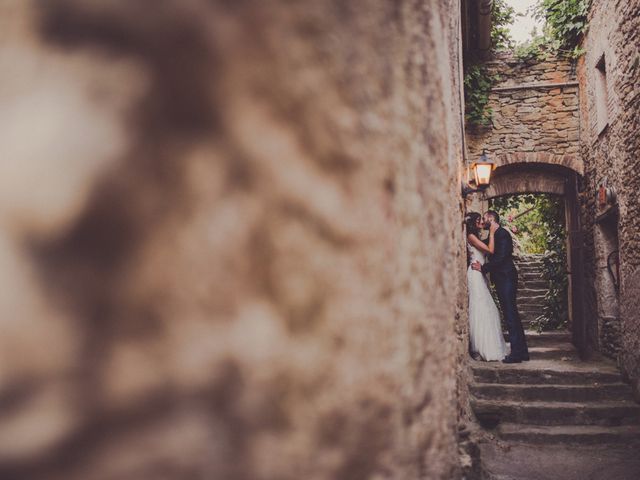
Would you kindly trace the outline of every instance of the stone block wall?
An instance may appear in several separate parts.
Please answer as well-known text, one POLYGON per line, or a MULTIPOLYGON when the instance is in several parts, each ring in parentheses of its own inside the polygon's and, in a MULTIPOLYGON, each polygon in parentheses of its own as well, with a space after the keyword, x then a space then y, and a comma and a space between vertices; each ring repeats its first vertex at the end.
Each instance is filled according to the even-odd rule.
POLYGON ((574 67, 571 61, 555 57, 544 61, 522 61, 508 55, 501 55, 486 64, 488 72, 497 79, 489 96, 489 107, 493 111, 491 125, 480 127, 468 126, 468 142, 471 159, 479 157, 483 149, 493 155, 498 164, 513 163, 504 156, 519 154, 524 162, 538 162, 540 154, 548 156, 543 163, 571 164, 574 169, 577 163, 579 124, 578 91, 574 67))
POLYGON ((460 477, 456 439, 458 421, 465 416, 466 293, 464 289, 465 258, 460 193, 461 153, 458 2, 427 0, 415 2, 235 1, 95 2, 91 0, 8 1, 0 6, 0 158, 0 478, 21 480, 194 479, 257 480, 454 479, 460 477))
POLYGON ((591 326, 592 343, 604 352, 617 358, 638 392, 640 373, 640 315, 637 310, 640 299, 640 203, 638 197, 640 178, 637 174, 640 163, 640 86, 637 80, 640 73, 640 0, 599 0, 594 2, 591 10, 589 31, 583 43, 586 53, 579 69, 581 96, 581 149, 585 162, 585 187, 583 195, 583 222, 586 228, 585 239, 588 253, 589 279, 594 287, 588 300, 592 318, 597 319, 591 326), (606 177, 607 184, 616 190, 618 196, 619 220, 596 223, 595 218, 605 210, 596 204, 596 190, 606 177), (621 289, 616 293, 606 267, 606 258, 614 249, 620 249, 621 289), (607 121, 604 125, 598 122, 599 110, 605 105, 607 121), (605 70, 606 88, 603 86, 602 64, 605 70))

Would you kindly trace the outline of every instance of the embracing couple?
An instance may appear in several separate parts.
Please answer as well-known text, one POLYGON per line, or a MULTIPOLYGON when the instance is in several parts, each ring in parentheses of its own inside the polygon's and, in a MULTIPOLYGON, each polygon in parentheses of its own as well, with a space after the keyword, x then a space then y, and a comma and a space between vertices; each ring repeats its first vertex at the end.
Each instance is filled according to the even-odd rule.
POLYGON ((483 216, 475 212, 468 213, 465 219, 470 260, 467 276, 468 281, 470 337, 472 356, 477 356, 486 361, 497 361, 501 360, 505 363, 517 363, 530 360, 523 327, 517 309, 516 303, 518 276, 513 260, 513 241, 509 232, 500 226, 500 216, 494 211, 487 211, 483 216), (485 276, 488 272, 491 276, 508 331, 511 350, 508 356, 501 326, 500 315, 492 297, 485 276), (488 240, 483 241, 479 238, 481 229, 489 230, 488 240))

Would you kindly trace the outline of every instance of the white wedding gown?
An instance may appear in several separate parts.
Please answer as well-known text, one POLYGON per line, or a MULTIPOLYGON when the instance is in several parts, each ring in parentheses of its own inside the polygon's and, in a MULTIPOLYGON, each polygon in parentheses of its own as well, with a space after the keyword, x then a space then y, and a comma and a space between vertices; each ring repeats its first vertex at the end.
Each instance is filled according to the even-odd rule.
MULTIPOLYGON (((504 359, 507 353, 507 349, 502 330, 499 312, 491 295, 487 281, 484 275, 479 271, 473 270, 470 265, 467 272, 469 303, 469 321, 471 348, 473 352, 477 352, 486 361, 495 361, 504 359)), ((485 262, 485 255, 474 246, 468 245, 472 263, 477 260, 483 265, 485 262)))

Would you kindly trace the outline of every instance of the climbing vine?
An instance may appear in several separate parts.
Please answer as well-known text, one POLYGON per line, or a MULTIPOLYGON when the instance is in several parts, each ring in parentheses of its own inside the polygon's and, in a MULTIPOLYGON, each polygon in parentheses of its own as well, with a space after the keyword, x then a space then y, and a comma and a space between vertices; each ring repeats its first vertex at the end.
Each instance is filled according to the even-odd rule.
MULTIPOLYGON (((488 107, 490 90, 497 80, 496 76, 492 75, 484 65, 478 62, 472 62, 465 70, 464 82, 465 92, 465 116, 468 123, 473 125, 480 126, 488 125, 492 117, 492 110, 488 107)), ((514 45, 509 33, 508 26, 513 23, 515 16, 515 9, 508 5, 505 0, 494 0, 492 10, 492 27, 491 31, 492 51, 502 51, 512 49, 514 45)))
POLYGON ((468 123, 475 125, 488 125, 492 117, 492 109, 488 106, 489 100, 489 96, 494 80, 484 65, 477 64, 469 67, 465 73, 464 82, 465 106, 465 118, 468 123))
POLYGON ((505 0, 494 0, 492 11, 492 27, 491 31, 492 49, 494 51, 503 51, 513 49, 514 43, 509 32, 509 26, 514 22, 515 16, 515 12, 514 8, 507 4, 505 0))
POLYGON ((591 4, 591 0, 539 0, 533 8, 533 14, 538 19, 544 21, 544 26, 542 34, 536 35, 528 42, 516 48, 515 55, 522 59, 545 57, 546 53, 557 54, 563 54, 576 59, 585 52, 579 47, 580 40, 588 27, 587 15, 591 4))

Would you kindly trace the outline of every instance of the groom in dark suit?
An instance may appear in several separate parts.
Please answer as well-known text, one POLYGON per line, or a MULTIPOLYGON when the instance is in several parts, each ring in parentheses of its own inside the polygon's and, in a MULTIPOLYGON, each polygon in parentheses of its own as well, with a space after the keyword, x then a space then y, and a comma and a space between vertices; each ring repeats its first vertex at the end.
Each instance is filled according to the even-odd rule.
MULTIPOLYGON (((529 360, 529 355, 523 327, 518 313, 516 300, 517 294, 518 275, 513 260, 513 243, 511 235, 501 226, 494 234, 495 247, 494 254, 490 255, 488 262, 481 266, 479 262, 472 263, 472 268, 485 274, 490 273, 492 283, 495 287, 500 305, 509 334, 511 353, 502 362, 507 363, 518 363, 529 360)), ((489 210, 484 215, 485 229, 489 229, 491 223, 501 224, 497 212, 489 210)))

